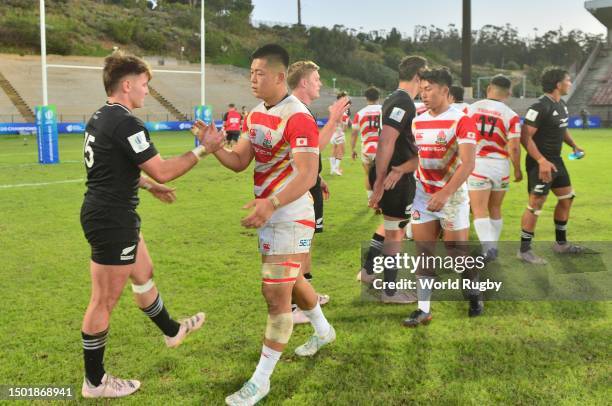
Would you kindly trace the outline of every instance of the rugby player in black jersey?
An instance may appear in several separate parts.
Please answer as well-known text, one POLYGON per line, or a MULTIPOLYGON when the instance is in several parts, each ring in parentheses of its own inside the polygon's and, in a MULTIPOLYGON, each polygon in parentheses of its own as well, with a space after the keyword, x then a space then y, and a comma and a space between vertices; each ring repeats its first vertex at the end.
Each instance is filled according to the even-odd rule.
POLYGON ((136 380, 124 380, 106 373, 103 363, 105 347, 108 335, 110 315, 120 297, 128 278, 131 279, 136 304, 162 330, 167 347, 177 347, 189 333, 201 327, 204 321, 205 313, 199 313, 179 323, 171 318, 152 279, 153 265, 140 229, 140 216, 135 212, 139 202, 138 189, 143 187, 161 201, 170 203, 175 200, 174 190, 162 184, 179 177, 195 166, 207 150, 202 146, 171 159, 163 159, 156 150, 142 121, 133 115, 132 111, 143 106, 151 75, 148 65, 139 58, 116 52, 105 59, 103 79, 108 101, 93 114, 86 127, 84 143, 84 161, 87 174, 87 188, 81 210, 81 222, 84 233, 91 247, 90 271, 92 280, 91 297, 82 323, 82 335, 85 369, 85 377, 82 388, 82 396, 89 398, 126 396, 138 390, 140 382, 136 380), (142 169, 149 177, 141 176, 142 169))
MULTIPOLYGON (((410 209, 415 193, 415 181, 413 172, 417 169, 418 157, 414 137, 411 126, 416 110, 413 100, 419 93, 420 73, 427 68, 427 62, 424 58, 416 56, 407 56, 399 63, 399 85, 397 90, 387 97, 383 104, 381 120, 382 128, 379 138, 375 161, 370 170, 369 179, 372 186, 372 194, 370 198, 370 206, 381 210, 384 217, 384 224, 374 233, 365 264, 359 275, 360 280, 366 284, 372 283, 375 277, 372 271, 372 259, 380 254, 392 256, 399 252, 401 242, 405 234, 405 227, 410 223, 410 209)), ((382 302, 387 303, 410 303, 416 300, 411 296, 393 289, 385 289, 382 293, 382 302)), ((395 281, 398 270, 394 268, 385 268, 383 281, 388 282, 395 281)))
POLYGON ((547 264, 546 260, 536 255, 531 248, 531 242, 534 237, 537 220, 548 194, 552 190, 558 200, 554 213, 554 219, 556 234, 556 241, 553 245, 553 250, 558 254, 577 253, 584 251, 583 247, 567 242, 566 231, 572 202, 575 196, 568 173, 561 156, 562 146, 564 142, 576 152, 584 152, 575 142, 568 130, 569 113, 566 104, 561 98, 568 93, 572 85, 570 76, 566 70, 553 67, 545 70, 541 79, 544 94, 527 111, 521 135, 521 142, 527 151, 526 166, 528 181, 529 202, 522 218, 521 246, 517 256, 523 261, 533 264, 547 264))

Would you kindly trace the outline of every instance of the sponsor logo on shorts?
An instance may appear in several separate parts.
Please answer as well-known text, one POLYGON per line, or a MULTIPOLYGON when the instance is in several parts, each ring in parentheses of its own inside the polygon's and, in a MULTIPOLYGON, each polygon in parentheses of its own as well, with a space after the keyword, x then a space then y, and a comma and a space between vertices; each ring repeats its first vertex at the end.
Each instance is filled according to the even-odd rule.
POLYGON ((120 258, 121 261, 126 261, 134 259, 134 255, 133 251, 135 250, 136 246, 137 245, 133 245, 131 246, 126 248, 122 250, 120 258))
POLYGON ((546 184, 539 184, 535 186, 533 191, 536 193, 543 193, 546 186, 546 184))
POLYGON ((311 239, 301 239, 298 243, 298 247, 310 247, 311 245, 311 239))
POLYGON ((419 211, 417 210, 413 210, 412 213, 412 219, 416 220, 420 220, 421 216, 419 211))
POLYGON ((480 187, 485 185, 485 181, 480 179, 469 179, 468 183, 469 183, 470 186, 476 187, 480 187))
POLYGON ((508 188, 509 186, 509 182, 507 181, 502 181, 501 183, 501 187, 504 188, 508 188))
POLYGON ((255 129, 250 129, 249 132, 249 137, 252 141, 253 140, 255 139, 257 134, 255 129))
POLYGON ((263 251, 267 252, 270 251, 271 247, 269 243, 264 242, 262 245, 262 247, 263 251))

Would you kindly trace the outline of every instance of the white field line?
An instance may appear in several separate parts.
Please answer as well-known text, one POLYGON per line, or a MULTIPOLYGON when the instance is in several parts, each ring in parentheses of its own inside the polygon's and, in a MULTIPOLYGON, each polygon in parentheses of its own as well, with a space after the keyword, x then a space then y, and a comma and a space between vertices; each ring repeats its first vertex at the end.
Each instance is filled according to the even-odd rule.
POLYGON ((0 185, 0 189, 7 189, 25 187, 32 187, 45 186, 61 184, 74 183, 84 182, 84 179, 75 179, 60 181, 47 182, 33 183, 11 184, 0 185))

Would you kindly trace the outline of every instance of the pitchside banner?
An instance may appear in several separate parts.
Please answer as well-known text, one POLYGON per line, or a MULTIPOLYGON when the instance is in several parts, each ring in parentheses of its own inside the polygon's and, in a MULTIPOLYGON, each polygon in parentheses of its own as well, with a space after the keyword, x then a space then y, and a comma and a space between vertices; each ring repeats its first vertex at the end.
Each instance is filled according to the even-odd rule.
MULTIPOLYGON (((208 125, 212 122, 212 106, 208 105, 199 105, 194 108, 194 116, 195 120, 201 120, 208 125)), ((199 144, 199 140, 194 136, 194 141, 196 148, 199 144)))
POLYGON ((49 105, 45 106, 36 106, 35 110, 36 114, 36 120, 38 149, 39 163, 44 164, 52 164, 59 163, 58 142, 58 130, 56 109, 55 105, 49 105))

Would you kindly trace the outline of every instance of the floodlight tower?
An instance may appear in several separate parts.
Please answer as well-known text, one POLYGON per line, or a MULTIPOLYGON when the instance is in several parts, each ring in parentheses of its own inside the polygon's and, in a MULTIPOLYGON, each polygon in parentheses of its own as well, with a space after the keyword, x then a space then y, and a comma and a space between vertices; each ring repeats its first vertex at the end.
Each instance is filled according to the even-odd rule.
POLYGON ((472 66, 471 31, 471 0, 463 0, 463 15, 462 38, 462 85, 465 90, 464 94, 467 99, 473 97, 472 82, 471 78, 472 74, 471 64, 472 66))

